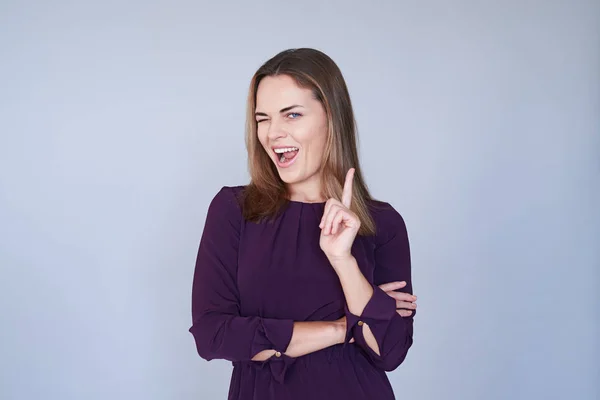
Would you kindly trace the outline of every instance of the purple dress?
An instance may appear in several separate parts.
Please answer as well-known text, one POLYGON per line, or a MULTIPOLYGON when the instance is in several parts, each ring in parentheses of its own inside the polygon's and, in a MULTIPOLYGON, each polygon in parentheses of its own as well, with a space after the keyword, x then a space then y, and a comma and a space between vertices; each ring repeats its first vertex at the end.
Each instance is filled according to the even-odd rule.
POLYGON ((368 237, 357 236, 352 247, 352 253, 365 277, 373 285, 374 294, 359 317, 348 311, 339 279, 319 245, 320 230, 319 225, 326 203, 306 203, 291 201, 273 222, 252 223, 243 220, 238 197, 244 186, 224 186, 210 203, 197 257, 192 292, 192 324, 190 331, 194 337, 199 355, 206 360, 224 359, 233 363, 228 400, 320 400, 353 399, 386 400, 395 398, 385 371, 392 371, 402 363, 412 343, 414 310, 412 317, 402 317, 397 313, 395 300, 377 286, 382 283, 405 280, 409 284, 400 290, 412 293, 409 243, 403 218, 390 204, 373 200, 369 206, 377 228, 377 235, 368 237), (284 353, 291 339, 294 321, 332 321, 347 315, 348 328, 345 342, 296 358, 289 357, 284 353), (379 347, 380 357, 365 343, 360 320, 369 325, 379 347), (275 349, 278 353, 266 361, 251 361, 254 355, 266 349, 275 349), (348 343, 353 336, 356 342, 348 343))

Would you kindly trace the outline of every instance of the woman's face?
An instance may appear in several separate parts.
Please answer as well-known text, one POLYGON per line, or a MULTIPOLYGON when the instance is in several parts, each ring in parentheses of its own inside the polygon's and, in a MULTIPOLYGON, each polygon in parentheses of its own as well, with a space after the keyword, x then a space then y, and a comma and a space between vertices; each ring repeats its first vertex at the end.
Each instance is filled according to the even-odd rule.
POLYGON ((257 123, 258 138, 265 150, 276 166, 282 180, 288 184, 310 181, 319 182, 318 171, 321 165, 326 142, 328 125, 325 111, 321 103, 313 97, 311 90, 299 87, 292 78, 286 75, 281 75, 272 77, 264 77, 258 85, 255 115, 257 123))

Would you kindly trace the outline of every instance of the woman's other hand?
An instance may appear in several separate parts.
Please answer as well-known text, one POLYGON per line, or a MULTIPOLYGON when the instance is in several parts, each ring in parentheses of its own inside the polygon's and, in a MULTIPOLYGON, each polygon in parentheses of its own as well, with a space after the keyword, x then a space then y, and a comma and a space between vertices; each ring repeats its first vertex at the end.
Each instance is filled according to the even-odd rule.
POLYGON ((417 297, 409 293, 401 292, 397 292, 393 290, 402 288, 406 286, 406 281, 398 281, 394 282, 385 283, 378 286, 388 294, 388 295, 396 300, 397 313, 403 317, 407 317, 413 314, 412 310, 416 310, 417 306, 416 301, 417 297))

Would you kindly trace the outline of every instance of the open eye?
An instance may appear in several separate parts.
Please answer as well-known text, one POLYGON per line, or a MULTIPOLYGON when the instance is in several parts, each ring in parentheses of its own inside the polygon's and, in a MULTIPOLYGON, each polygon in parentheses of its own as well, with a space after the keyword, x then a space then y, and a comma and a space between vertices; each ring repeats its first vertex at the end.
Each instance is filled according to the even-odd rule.
POLYGON ((296 112, 292 112, 286 115, 292 119, 296 119, 301 116, 301 114, 296 112))

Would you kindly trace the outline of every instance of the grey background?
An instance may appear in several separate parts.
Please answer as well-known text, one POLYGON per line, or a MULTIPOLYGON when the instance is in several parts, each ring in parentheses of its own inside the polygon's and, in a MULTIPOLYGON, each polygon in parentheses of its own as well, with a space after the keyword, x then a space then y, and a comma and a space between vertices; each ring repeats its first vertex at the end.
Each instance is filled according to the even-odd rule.
POLYGON ((160 0, 120 2, 4 1, 0 3, 0 399, 225 399, 232 365, 224 361, 206 362, 198 357, 190 333, 189 302, 193 265, 208 203, 221 186, 247 183, 246 156, 243 140, 244 108, 249 78, 264 60, 289 47, 316 47, 328 53, 341 67, 350 89, 360 132, 362 165, 373 195, 394 205, 407 220, 412 249, 415 293, 420 297, 414 345, 403 365, 389 375, 399 399, 600 399, 600 299, 598 293, 600 258, 600 3, 596 1, 400 1, 378 2, 321 1, 189 2, 160 0))

